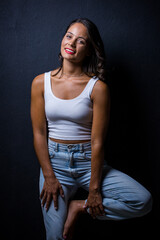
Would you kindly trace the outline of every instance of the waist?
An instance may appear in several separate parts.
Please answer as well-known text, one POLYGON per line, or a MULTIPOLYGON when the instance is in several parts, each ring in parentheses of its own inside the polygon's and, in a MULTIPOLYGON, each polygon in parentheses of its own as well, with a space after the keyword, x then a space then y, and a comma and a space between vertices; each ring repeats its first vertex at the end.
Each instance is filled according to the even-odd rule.
POLYGON ((65 144, 75 144, 82 143, 91 142, 91 140, 90 139, 86 140, 67 140, 57 139, 49 137, 50 140, 54 142, 65 144))
POLYGON ((74 151, 78 151, 82 152, 86 150, 91 150, 91 141, 85 142, 87 141, 83 142, 80 142, 80 141, 77 143, 72 141, 72 143, 66 142, 68 143, 53 141, 53 139, 48 138, 48 143, 49 147, 50 147, 56 150, 65 151, 71 150, 74 151))

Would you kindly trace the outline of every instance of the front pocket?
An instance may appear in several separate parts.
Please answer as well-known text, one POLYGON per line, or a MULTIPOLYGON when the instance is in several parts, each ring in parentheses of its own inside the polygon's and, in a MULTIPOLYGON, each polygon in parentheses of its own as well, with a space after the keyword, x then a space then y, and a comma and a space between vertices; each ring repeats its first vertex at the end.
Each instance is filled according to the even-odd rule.
POLYGON ((85 159, 90 160, 91 160, 91 151, 86 151, 84 152, 85 156, 85 159))
POLYGON ((49 150, 49 157, 50 159, 54 157, 55 155, 55 151, 53 150, 49 150))

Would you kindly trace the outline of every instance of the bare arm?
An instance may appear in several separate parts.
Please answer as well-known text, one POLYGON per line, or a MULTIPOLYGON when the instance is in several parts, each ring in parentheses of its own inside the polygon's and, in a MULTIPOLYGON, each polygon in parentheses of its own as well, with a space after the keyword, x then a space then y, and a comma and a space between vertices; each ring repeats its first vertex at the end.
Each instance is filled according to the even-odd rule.
POLYGON ((100 190, 101 182, 102 168, 104 157, 104 142, 107 132, 109 122, 110 114, 110 95, 108 86, 104 83, 100 81, 98 81, 95 86, 94 88, 91 96, 93 101, 93 122, 92 126, 91 143, 92 149, 91 170, 91 177, 89 190, 89 194, 87 203, 90 208, 91 215, 94 217, 94 216, 102 214, 103 212, 102 200, 100 190))
POLYGON ((43 189, 41 193, 42 202, 43 206, 46 202, 46 208, 48 209, 52 198, 53 198, 55 207, 56 208, 58 207, 57 202, 57 195, 59 190, 61 195, 63 195, 63 191, 61 186, 56 178, 51 165, 50 163, 48 150, 47 143, 47 139, 46 120, 44 106, 44 74, 38 76, 34 79, 32 83, 31 96, 31 116, 33 131, 34 143, 34 147, 40 164, 42 169, 45 180, 43 189))
POLYGON ((47 142, 46 121, 44 109, 44 105, 43 94, 44 90, 43 83, 43 75, 40 75, 34 79, 32 83, 31 96, 31 116, 33 132, 34 142, 34 147, 44 175, 44 177, 51 177, 54 175, 49 159, 47 144, 47 142))

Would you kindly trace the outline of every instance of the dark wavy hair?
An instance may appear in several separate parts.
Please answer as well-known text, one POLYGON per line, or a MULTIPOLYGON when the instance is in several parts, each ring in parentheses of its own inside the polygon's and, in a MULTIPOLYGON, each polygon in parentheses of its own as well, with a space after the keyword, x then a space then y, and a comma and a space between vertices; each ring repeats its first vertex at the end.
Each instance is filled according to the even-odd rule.
MULTIPOLYGON (((67 28, 64 35, 65 35, 68 30, 70 27, 72 25, 76 23, 81 23, 87 28, 89 40, 90 54, 90 55, 85 57, 83 64, 83 71, 89 76, 93 76, 93 74, 99 78, 100 80, 105 81, 106 79, 105 60, 105 54, 103 42, 101 38, 100 34, 97 27, 93 22, 86 18, 79 18, 72 21, 67 28)), ((62 53, 59 53, 60 67, 58 71, 55 75, 57 75, 63 67, 63 58, 61 54, 62 53)))

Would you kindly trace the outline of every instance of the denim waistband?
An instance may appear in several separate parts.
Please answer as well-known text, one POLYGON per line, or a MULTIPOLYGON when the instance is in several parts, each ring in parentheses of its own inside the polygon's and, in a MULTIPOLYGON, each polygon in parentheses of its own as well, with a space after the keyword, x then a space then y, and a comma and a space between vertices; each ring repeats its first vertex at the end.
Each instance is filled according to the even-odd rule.
POLYGON ((92 141, 88 142, 73 144, 69 144, 59 143, 54 141, 50 139, 48 139, 48 146, 52 148, 56 151, 65 151, 69 152, 72 151, 83 152, 89 150, 91 150, 91 142, 92 141))

